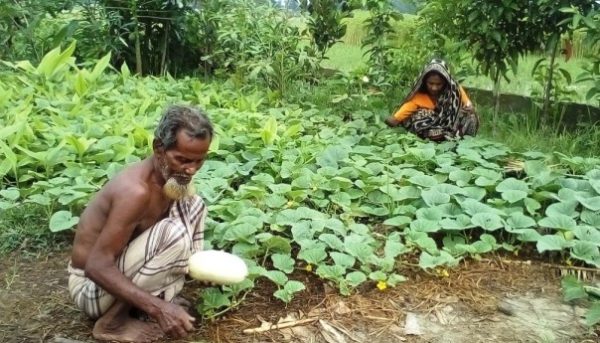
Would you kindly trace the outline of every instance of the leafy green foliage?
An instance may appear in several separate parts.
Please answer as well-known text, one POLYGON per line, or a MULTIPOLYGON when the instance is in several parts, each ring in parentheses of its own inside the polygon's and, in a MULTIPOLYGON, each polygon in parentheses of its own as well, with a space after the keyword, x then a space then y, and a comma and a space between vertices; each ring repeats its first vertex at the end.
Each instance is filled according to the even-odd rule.
MULTIPOLYGON (((429 2, 422 13, 434 26, 438 30, 456 40, 468 42, 474 58, 484 74, 490 76, 494 82, 494 91, 498 101, 501 76, 508 80, 507 74, 510 67, 516 75, 518 59, 526 53, 544 49, 552 54, 546 73, 539 71, 537 75, 545 80, 542 111, 546 120, 553 88, 555 60, 560 36, 570 29, 564 20, 569 17, 559 9, 564 6, 572 6, 585 12, 592 8, 593 2, 586 0, 573 1, 567 0, 537 0, 531 1, 505 0, 500 3, 494 3, 483 0, 435 0, 429 2)), ((559 90, 564 93, 566 91, 563 85, 559 83, 559 90)), ((568 79, 564 71, 560 71, 561 75, 568 79)))
POLYGON ((564 297, 566 301, 585 300, 589 300, 590 305, 585 317, 587 326, 593 326, 600 323, 600 288, 586 285, 578 280, 575 276, 569 275, 563 278, 561 282, 564 297))
POLYGON ((346 26, 342 20, 350 16, 349 9, 345 1, 333 0, 311 0, 313 1, 300 0, 301 7, 307 11, 309 15, 307 22, 307 29, 311 36, 316 49, 320 52, 322 58, 330 47, 341 39, 346 34, 346 26))
MULTIPOLYGON (((585 31, 586 42, 590 46, 594 46, 600 43, 600 9, 596 6, 593 10, 587 11, 572 5, 570 7, 566 7, 559 9, 571 18, 567 17, 563 23, 569 24, 571 29, 585 31)), ((593 85, 588 91, 586 95, 587 100, 595 99, 600 106, 600 59, 596 53, 595 58, 591 64, 592 65, 587 66, 585 72, 578 76, 577 82, 593 81, 593 85)))
POLYGON ((134 66, 137 73, 159 75, 166 73, 177 74, 183 68, 191 68, 189 63, 194 60, 193 56, 197 56, 196 52, 187 46, 183 38, 185 27, 185 17, 194 12, 195 1, 185 0, 152 0, 148 1, 130 0, 101 0, 96 7, 87 8, 86 19, 91 22, 100 16, 106 24, 105 35, 111 36, 123 43, 111 47, 113 51, 113 65, 120 65, 124 63, 130 66, 134 66))
POLYGON ((72 233, 67 231, 58 233, 48 230, 48 220, 43 207, 31 204, 23 204, 16 208, 12 206, 8 209, 2 208, 2 200, 7 206, 6 198, 2 197, 6 194, 5 190, 0 190, 0 256, 18 250, 20 254, 39 254, 40 251, 53 251, 64 250, 72 240, 72 233))
MULTIPOLYGON (((555 104, 562 102, 573 102, 576 93, 571 87, 574 81, 573 77, 566 68, 559 67, 557 62, 555 60, 553 65, 551 66, 547 58, 543 58, 536 61, 532 70, 532 76, 534 81, 543 89, 551 76, 552 78, 551 82, 553 87, 552 92, 549 96, 550 101, 555 104), (552 74, 550 71, 552 68, 552 74)), ((543 100, 544 93, 533 90, 532 93, 533 96, 543 100)), ((560 119, 559 117, 554 120, 560 119)))
POLYGON ((386 86, 388 75, 392 74, 393 58, 393 54, 391 46, 391 36, 395 32, 391 24, 391 20, 399 20, 400 14, 391 8, 389 1, 367 0, 365 4, 370 13, 370 17, 366 21, 366 26, 367 34, 362 43, 364 54, 369 56, 370 75, 375 85, 380 86, 386 86))
MULTIPOLYGON (((565 25, 559 25, 566 17, 560 10, 560 5, 555 1, 542 0, 530 1, 507 0, 500 4, 477 0, 454 0, 450 1, 429 1, 422 14, 429 19, 436 28, 456 39, 469 41, 472 46, 473 56, 480 63, 483 73, 487 75, 505 75, 511 66, 515 66, 520 55, 540 47, 540 42, 546 42, 553 34, 555 42, 559 35, 569 28, 565 25), (502 6, 499 11, 497 6, 502 6)), ((565 1, 579 8, 590 8, 590 1, 565 1)))
POLYGON ((202 11, 193 13, 186 17, 187 26, 185 38, 188 45, 203 55, 195 61, 207 73, 222 71, 233 72, 233 80, 241 87, 248 82, 256 83, 257 81, 274 91, 273 98, 280 98, 288 96, 290 84, 298 80, 313 80, 319 61, 313 45, 306 44, 300 30, 301 19, 271 6, 260 1, 238 0, 217 1, 212 0, 203 3, 202 11))
POLYGON ((0 42, 5 48, 0 54, 0 59, 11 60, 18 60, 25 59, 39 61, 47 51, 53 48, 60 43, 62 39, 71 34, 74 27, 67 21, 61 20, 61 11, 69 9, 75 4, 77 0, 37 1, 26 0, 22 1, 0 1, 0 42))
POLYGON ((577 279, 575 276, 566 276, 561 280, 561 284, 564 296, 565 301, 571 301, 579 299, 586 298, 587 294, 583 286, 577 279))
POLYGON ((27 62, 5 63, 12 70, 2 72, 1 84, 7 91, 0 95, 0 147, 7 158, 0 162, 0 204, 3 210, 17 210, 24 204, 37 204, 54 231, 66 231, 76 223, 78 213, 92 194, 125 165, 148 155, 152 139, 152 130, 166 103, 185 102, 205 107, 215 124, 216 135, 208 159, 194 181, 211 210, 205 234, 207 247, 229 250, 247 260, 251 276, 242 284, 206 290, 199 309, 209 316, 215 316, 240 303, 259 277, 276 285, 275 297, 287 303, 304 289, 296 273, 311 272, 337 286, 344 295, 367 283, 385 289, 404 281, 398 269, 406 256, 419 256, 419 265, 426 270, 456 265, 461 259, 521 245, 535 245, 540 252, 559 251, 582 263, 600 266, 597 215, 600 173, 598 160, 561 157, 548 166, 549 155, 533 152, 517 153, 498 143, 474 138, 437 144, 369 124, 378 115, 368 110, 346 122, 329 109, 291 104, 276 106, 266 100, 265 91, 242 93, 230 83, 208 83, 193 79, 168 80, 132 76, 126 67, 120 73, 108 72, 106 56, 89 68, 78 68, 72 59, 73 47, 50 52, 37 67, 27 62), (507 159, 527 160, 524 170, 518 175, 507 175, 502 167, 507 159), (512 245, 499 240, 508 237, 512 245))

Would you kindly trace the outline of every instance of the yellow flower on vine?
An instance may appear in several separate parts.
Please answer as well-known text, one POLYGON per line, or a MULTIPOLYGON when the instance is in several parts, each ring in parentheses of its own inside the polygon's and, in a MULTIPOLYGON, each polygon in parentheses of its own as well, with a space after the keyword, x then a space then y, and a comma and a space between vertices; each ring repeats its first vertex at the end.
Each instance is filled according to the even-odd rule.
POLYGON ((385 291, 383 290, 387 289, 387 282, 385 281, 379 281, 376 287, 381 291, 385 291))
POLYGON ((449 277, 449 273, 447 269, 443 268, 437 268, 436 271, 437 275, 441 277, 449 277))
POLYGON ((313 269, 311 264, 307 264, 305 268, 306 271, 308 272, 312 272, 312 268, 313 269))

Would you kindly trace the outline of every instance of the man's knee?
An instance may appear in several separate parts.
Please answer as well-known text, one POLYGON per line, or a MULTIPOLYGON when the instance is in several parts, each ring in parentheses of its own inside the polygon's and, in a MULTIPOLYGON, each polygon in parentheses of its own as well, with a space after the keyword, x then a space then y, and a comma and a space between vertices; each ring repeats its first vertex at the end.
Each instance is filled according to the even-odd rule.
POLYGON ((182 241, 186 238, 188 238, 189 234, 186 224, 182 219, 178 218, 165 218, 156 225, 157 232, 163 240, 167 241, 170 243, 176 243, 182 241))

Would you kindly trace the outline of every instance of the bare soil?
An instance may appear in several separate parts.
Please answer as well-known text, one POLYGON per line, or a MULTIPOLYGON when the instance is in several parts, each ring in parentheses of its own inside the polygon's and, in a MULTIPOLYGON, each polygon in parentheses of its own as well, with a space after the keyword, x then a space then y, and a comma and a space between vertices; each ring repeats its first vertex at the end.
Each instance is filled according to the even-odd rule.
MULTIPOLYGON (((200 320, 195 331, 186 339, 172 342, 309 342, 322 343, 381 342, 455 343, 468 342, 548 342, 569 343, 600 342, 598 334, 585 327, 582 318, 585 309, 563 303, 560 291, 560 279, 555 270, 540 265, 515 262, 509 263, 499 258, 482 261, 466 261, 446 276, 441 273, 428 273, 409 266, 404 267, 403 273, 409 280, 393 289, 380 290, 371 285, 348 297, 339 296, 336 290, 306 271, 295 273, 308 287, 286 306, 272 296, 273 285, 261 281, 240 307, 212 321, 200 320), (272 329, 258 333, 243 333, 244 330, 305 319, 305 324, 283 329, 272 329)), ((72 305, 68 296, 66 267, 70 252, 66 251, 39 256, 13 254, 0 260, 0 342, 96 342, 91 336, 93 323, 72 305)), ((183 296, 191 300, 197 299, 202 286, 191 280, 186 286, 183 296)))

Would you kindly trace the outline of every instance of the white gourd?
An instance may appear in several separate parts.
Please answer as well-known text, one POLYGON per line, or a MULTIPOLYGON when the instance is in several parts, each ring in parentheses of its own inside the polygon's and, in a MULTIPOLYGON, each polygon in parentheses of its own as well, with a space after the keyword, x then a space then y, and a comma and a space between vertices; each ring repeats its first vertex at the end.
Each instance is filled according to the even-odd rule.
POLYGON ((224 251, 214 250, 207 250, 205 251, 199 251, 190 256, 189 261, 189 275, 196 280, 215 283, 221 285, 228 285, 238 283, 244 280, 248 274, 248 269, 242 258, 224 251))

